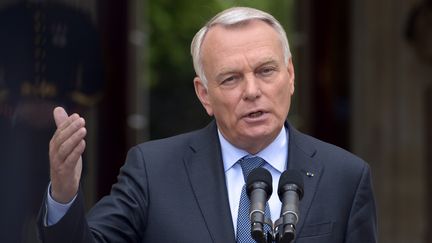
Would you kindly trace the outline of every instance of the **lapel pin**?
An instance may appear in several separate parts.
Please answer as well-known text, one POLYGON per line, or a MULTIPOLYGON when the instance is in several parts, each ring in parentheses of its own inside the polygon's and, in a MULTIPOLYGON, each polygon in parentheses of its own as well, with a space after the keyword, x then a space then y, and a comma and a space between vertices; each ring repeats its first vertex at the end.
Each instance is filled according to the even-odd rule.
POLYGON ((314 177, 314 173, 310 172, 306 172, 306 176, 310 177, 314 177))

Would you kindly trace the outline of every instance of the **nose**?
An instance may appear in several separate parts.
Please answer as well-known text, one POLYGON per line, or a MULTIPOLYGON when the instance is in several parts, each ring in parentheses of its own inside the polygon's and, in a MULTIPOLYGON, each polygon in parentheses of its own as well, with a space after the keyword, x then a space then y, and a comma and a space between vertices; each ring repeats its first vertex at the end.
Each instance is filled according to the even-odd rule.
POLYGON ((245 78, 244 87, 244 91, 243 98, 246 100, 254 100, 260 97, 262 93, 261 92, 259 81, 254 75, 246 75, 245 78))

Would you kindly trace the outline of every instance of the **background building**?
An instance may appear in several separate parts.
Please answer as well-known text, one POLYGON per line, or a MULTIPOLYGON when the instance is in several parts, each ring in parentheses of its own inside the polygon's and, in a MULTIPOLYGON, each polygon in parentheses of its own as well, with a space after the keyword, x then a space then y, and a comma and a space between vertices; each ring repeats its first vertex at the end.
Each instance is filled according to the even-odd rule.
MULTIPOLYGON (((371 164, 378 206, 379 242, 390 243, 432 243, 432 211, 428 206, 432 204, 432 164, 432 36, 432 5, 430 0, 369 0, 357 1, 335 0, 281 0, 277 1, 191 0, 180 1, 136 0, 123 1, 105 0, 1 0, 0 11, 17 4, 63 4, 89 16, 91 26, 97 31, 101 72, 100 99, 84 111, 89 130, 84 182, 88 206, 108 193, 126 156, 127 149, 136 143, 185 132, 205 125, 209 120, 195 96, 192 82, 194 73, 189 53, 190 42, 195 32, 211 15, 228 6, 239 5, 254 6, 271 12, 281 21, 287 30, 296 70, 296 91, 289 119, 302 131, 352 151, 371 164)), ((7 71, 0 65, 0 101, 7 71)), ((25 242, 33 242, 30 229, 28 235, 25 242)), ((0 154, 0 164, 8 164, 4 157, 0 154)), ((12 110, 0 109, 3 114, 12 114, 12 110)))

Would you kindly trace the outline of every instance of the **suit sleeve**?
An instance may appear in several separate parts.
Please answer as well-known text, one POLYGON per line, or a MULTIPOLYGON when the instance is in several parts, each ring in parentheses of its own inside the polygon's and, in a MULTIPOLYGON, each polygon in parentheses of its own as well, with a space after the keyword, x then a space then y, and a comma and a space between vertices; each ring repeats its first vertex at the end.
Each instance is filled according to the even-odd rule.
POLYGON ((60 242, 81 243, 133 242, 140 242, 146 227, 148 198, 147 197, 147 185, 146 174, 141 151, 137 148, 133 148, 128 154, 125 165, 121 169, 118 178, 118 182, 114 184, 109 195, 101 199, 90 211, 86 218, 82 193, 80 190, 74 203, 62 219, 57 223, 51 226, 45 227, 43 223, 43 218, 46 208, 42 208, 38 218, 39 236, 44 243, 56 243, 60 242))
POLYGON ((350 214, 345 240, 346 243, 365 243, 363 242, 373 243, 377 242, 377 229, 376 208, 375 201, 373 193, 370 170, 368 165, 366 163, 363 169, 362 175, 358 184, 350 214))
POLYGON ((45 226, 44 222, 46 214, 46 201, 47 199, 45 195, 43 205, 38 216, 38 232, 40 240, 45 243, 63 242, 68 243, 76 242, 79 243, 94 243, 89 231, 85 217, 85 212, 81 189, 77 195, 76 199, 67 212, 60 221, 53 225, 49 226, 45 226))

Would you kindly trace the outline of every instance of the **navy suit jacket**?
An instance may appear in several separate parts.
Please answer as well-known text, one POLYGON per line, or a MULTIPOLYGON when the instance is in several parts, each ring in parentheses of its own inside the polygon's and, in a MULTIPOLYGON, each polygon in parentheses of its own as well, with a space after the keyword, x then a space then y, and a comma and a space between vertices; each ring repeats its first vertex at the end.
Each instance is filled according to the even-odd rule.
MULTIPOLYGON (((44 242, 54 243, 63 242, 79 243, 102 242, 170 242, 198 243, 211 242, 226 243, 235 242, 235 236, 229 204, 224 171, 216 125, 214 121, 206 127, 197 131, 160 140, 152 141, 136 146, 129 151, 125 164, 121 169, 117 183, 113 186, 110 194, 99 201, 86 216, 81 191, 67 213, 57 224, 47 227, 43 226, 43 218, 46 213, 44 205, 41 210, 38 223, 40 236, 44 242)), ((297 236, 296 243, 338 243, 346 242, 371 243, 376 242, 376 214, 369 167, 364 161, 344 150, 301 133, 287 124, 289 131, 289 169, 299 170, 304 176, 304 196, 300 203, 300 219, 297 225, 297 236)))

